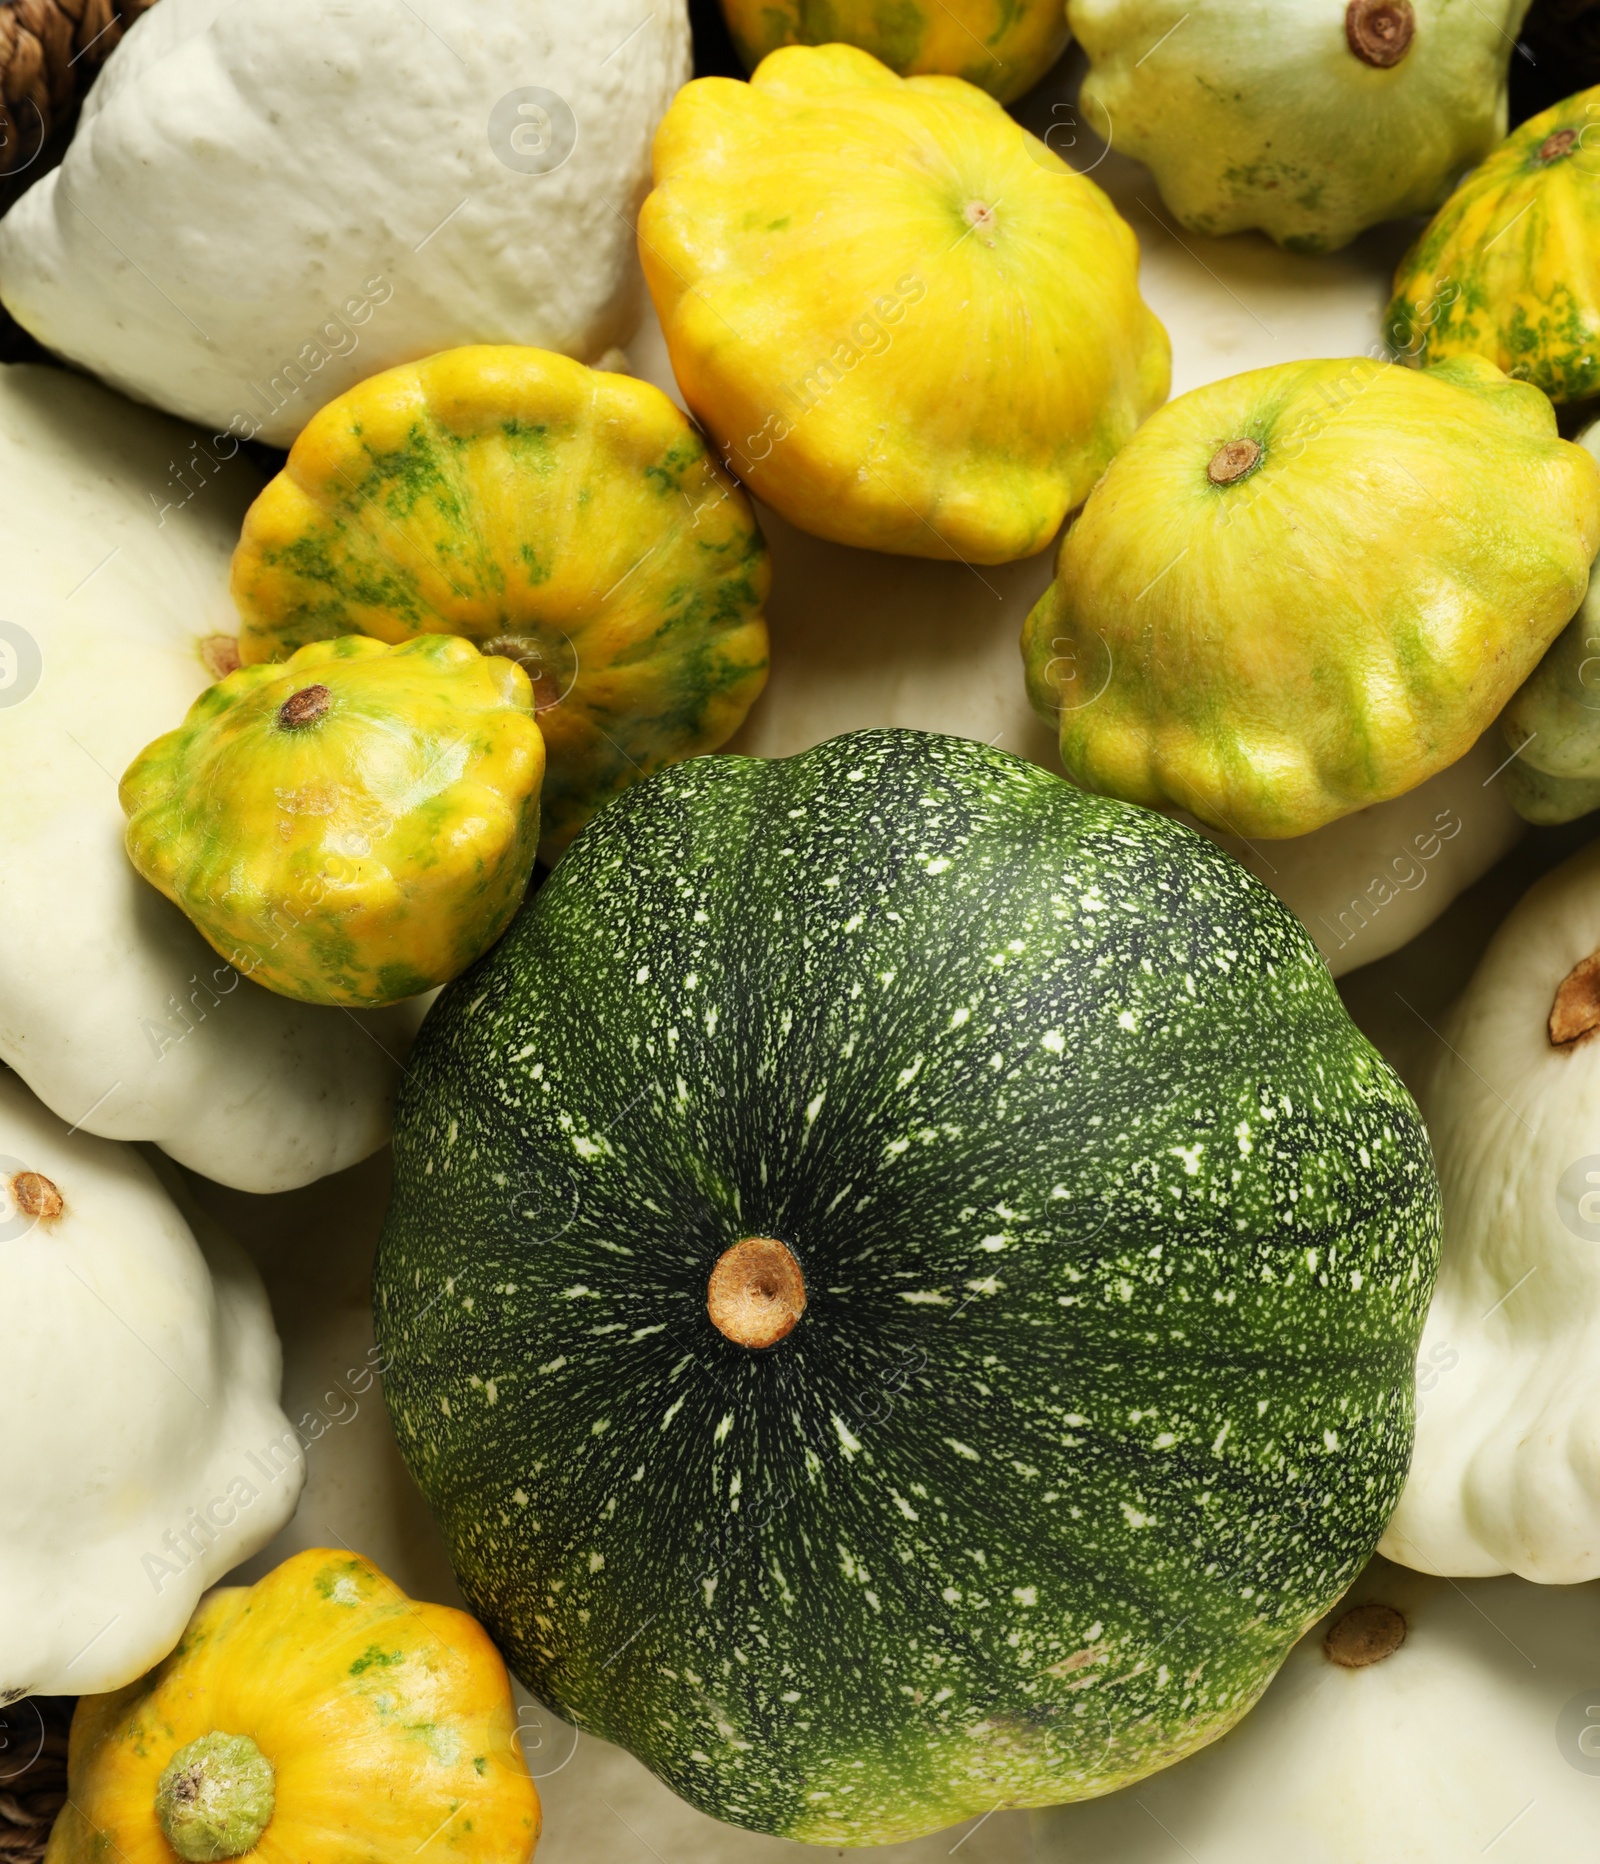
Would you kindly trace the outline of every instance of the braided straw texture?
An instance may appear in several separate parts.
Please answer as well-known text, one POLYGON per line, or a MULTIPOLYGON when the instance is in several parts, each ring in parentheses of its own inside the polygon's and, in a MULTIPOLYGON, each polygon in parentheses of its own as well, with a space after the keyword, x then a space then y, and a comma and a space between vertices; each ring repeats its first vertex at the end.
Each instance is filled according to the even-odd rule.
POLYGON ((37 1697, 0 1708, 0 1864, 41 1864, 52 1823, 67 1798, 67 1749, 72 1703, 68 1698, 37 1697))
POLYGON ((71 116, 73 108, 127 27, 155 0, 0 0, 0 177, 32 167, 58 127, 71 116))

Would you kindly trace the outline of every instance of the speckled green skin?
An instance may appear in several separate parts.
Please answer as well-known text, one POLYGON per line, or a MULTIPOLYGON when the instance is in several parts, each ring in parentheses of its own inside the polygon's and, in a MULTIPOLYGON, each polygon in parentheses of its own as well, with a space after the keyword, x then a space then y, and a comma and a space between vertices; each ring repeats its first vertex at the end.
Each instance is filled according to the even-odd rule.
POLYGON ((1000 751, 924 733, 874 730, 780 762, 702 758, 644 781, 598 817, 493 953, 449 988, 426 1021, 398 1110, 395 1189, 375 1272, 375 1314, 397 1440, 439 1519, 466 1595, 527 1683, 573 1721, 629 1748, 696 1806, 736 1823, 818 1843, 884 1843, 991 1809, 1089 1796, 1135 1779, 1219 1734, 1254 1701, 1297 1636, 1345 1587, 1374 1547, 1410 1459, 1414 1354, 1436 1267, 1437 1193, 1421 1120, 1397 1078, 1348 1020, 1320 958, 1283 906, 1227 856, 1169 819, 1091 795, 1000 751), (810 1295, 795 1331, 764 1355, 723 1339, 704 1307, 711 1265, 735 1239, 764 1233, 790 1244, 810 1295))

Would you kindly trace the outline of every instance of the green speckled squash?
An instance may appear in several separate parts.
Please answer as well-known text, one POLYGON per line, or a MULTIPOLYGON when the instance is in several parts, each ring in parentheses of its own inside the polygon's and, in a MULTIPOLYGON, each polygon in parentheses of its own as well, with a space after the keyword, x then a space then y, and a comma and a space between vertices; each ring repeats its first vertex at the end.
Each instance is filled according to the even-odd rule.
POLYGON ((326 405, 301 432, 282 471, 250 509, 233 565, 233 593, 242 617, 240 652, 245 664, 280 659, 310 641, 354 632, 395 643, 424 632, 457 633, 522 663, 531 676, 548 758, 540 854, 553 861, 599 803, 650 769, 721 745, 738 726, 766 680, 767 634, 761 610, 770 580, 765 548, 748 501, 680 409, 652 385, 533 348, 473 345, 379 374, 326 405))
POLYGON ((420 994, 458 975, 502 933, 523 898, 535 863, 544 754, 529 680, 521 667, 452 636, 426 635, 397 646, 349 634, 302 648, 285 663, 240 668, 202 693, 180 726, 143 749, 119 785, 129 857, 142 876, 182 909, 214 948, 243 974, 281 994, 309 1003, 372 1007, 420 994))
POLYGON ((741 60, 750 72, 771 52, 788 45, 850 44, 868 52, 901 75, 942 74, 961 77, 1007 104, 1025 93, 1049 70, 1067 46, 1069 34, 1062 0, 722 0, 723 12, 741 60))
POLYGON ((1159 815, 1092 796, 1004 752, 931 734, 875 730, 780 761, 703 758, 642 782, 595 820, 497 948, 430 1011, 401 1096, 394 1191, 375 1272, 375 1312, 397 1440, 437 1515, 466 1595, 529 1686, 579 1725, 626 1746, 696 1806, 735 1823, 821 1844, 882 1844, 992 1809, 1087 1797, 1133 1781, 1219 1735, 1252 1704, 1300 1632, 1341 1593, 1377 1541, 1410 1459, 1414 1353, 1434 1274, 1439 1216, 1426 1135, 1404 1088, 1350 1022, 1309 939, 1270 894, 1219 849, 1159 815))
POLYGON ((1468 174, 1408 252, 1397 271, 1386 323, 1388 341, 1402 359, 1421 366, 1461 355, 1483 356, 1508 373, 1533 383, 1558 402, 1580 401, 1600 391, 1600 122, 1600 86, 1565 100, 1524 123, 1468 174))

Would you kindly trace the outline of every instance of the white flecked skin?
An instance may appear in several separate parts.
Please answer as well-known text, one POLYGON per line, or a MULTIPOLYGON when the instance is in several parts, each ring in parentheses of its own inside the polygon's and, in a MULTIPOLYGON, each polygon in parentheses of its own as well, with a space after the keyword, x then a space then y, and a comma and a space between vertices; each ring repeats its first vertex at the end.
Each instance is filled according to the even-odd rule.
POLYGON ((210 1225, 196 1232, 132 1148, 70 1132, 10 1075, 0 1074, 0 1311, 11 1317, 6 1347, 7 1429, 0 1436, 0 1704, 34 1693, 91 1693, 121 1687, 160 1660, 176 1643, 202 1592, 270 1538, 293 1513, 305 1473, 300 1442, 278 1405, 282 1360, 264 1289, 242 1250, 210 1225), (58 1216, 36 1220, 19 1210, 9 1182, 21 1170, 48 1177, 64 1203, 58 1216))
POLYGON ((373 1275, 374 1322, 396 1441, 439 1521, 461 1588, 521 1679, 564 1719, 630 1749, 689 1802, 729 1822, 821 1845, 885 1845, 992 1811, 1108 1793, 1215 1739, 1248 1709, 1299 1635, 1358 1575, 1400 1490, 1409 1452, 1413 1365, 1436 1258, 1437 1201, 1425 1130, 1398 1080, 1350 1023, 1320 959, 1283 906, 1213 845, 1150 811, 1089 795, 1003 751, 925 732, 850 733, 783 762, 701 756, 642 780, 595 817, 495 949, 447 988, 423 1028, 397 1111, 394 1190, 373 1275), (808 1301, 794 1331, 767 1352, 746 1351, 707 1317, 707 1280, 728 1247, 750 1236, 777 1238, 799 1262, 808 1301))
POLYGON ((632 334, 643 302, 632 225, 647 185, 653 128, 691 67, 684 0, 361 0, 164 0, 121 42, 92 91, 67 156, 0 221, 0 300, 42 342, 130 395, 209 426, 287 446, 319 407, 371 373, 467 342, 529 343, 591 361, 632 334), (566 101, 570 121, 532 99, 501 101, 532 86, 566 101), (570 156, 548 172, 523 171, 555 156, 576 129, 570 156))
POLYGON ((1570 1584, 1600 1577, 1600 1159, 1600 1040, 1591 1037, 1559 1051, 1548 1042, 1547 1023, 1555 993, 1570 970, 1600 946, 1600 843, 1593 842, 1531 889, 1501 926, 1445 1028, 1432 1073, 1418 1087, 1437 1162, 1444 1213, 1440 1274, 1419 1357, 1417 1436, 1411 1475, 1381 1547, 1388 1557, 1436 1574, 1480 1576, 1512 1572, 1543 1583, 1570 1584))
POLYGON ((243 511, 261 482, 240 460, 223 461, 190 430, 140 409, 61 369, 19 364, 0 369, 0 564, 4 564, 0 693, 0 1056, 66 1122, 109 1138, 154 1141, 187 1166, 242 1190, 284 1191, 355 1163, 386 1143, 393 1094, 415 1017, 414 1007, 350 1015, 289 1001, 242 977, 220 959, 185 916, 139 877, 126 855, 117 779, 144 745, 176 725, 213 676, 202 659, 203 637, 238 629, 228 592, 228 562, 243 511))

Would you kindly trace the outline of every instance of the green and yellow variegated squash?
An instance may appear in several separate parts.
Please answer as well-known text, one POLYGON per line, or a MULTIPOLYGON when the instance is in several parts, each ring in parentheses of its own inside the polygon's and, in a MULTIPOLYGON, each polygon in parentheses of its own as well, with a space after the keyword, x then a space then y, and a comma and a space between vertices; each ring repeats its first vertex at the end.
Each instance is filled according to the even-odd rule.
POLYGON ((481 1627, 463 1612, 411 1598, 366 1559, 342 1548, 299 1551, 251 1586, 223 1586, 206 1595, 166 1661, 128 1686, 79 1700, 70 1736, 68 1801, 51 1834, 47 1864, 210 1864, 241 1857, 253 1864, 371 1864, 426 1857, 426 1864, 529 1864, 540 1834, 541 1804, 517 1739, 515 1707, 505 1667, 481 1627))
POLYGON ((1421 365, 1467 354, 1483 356, 1510 374, 1534 383, 1558 403, 1583 399, 1600 391, 1600 123, 1600 87, 1580 93, 1526 121, 1469 173, 1414 244, 1398 268, 1387 318, 1387 339, 1401 359, 1421 365))
POLYGON ((139 872, 186 913, 212 945, 241 972, 281 994, 314 1003, 369 1007, 419 994, 457 975, 498 937, 521 902, 536 858, 544 753, 529 680, 522 668, 456 637, 428 634, 394 647, 356 634, 307 645, 284 663, 242 667, 201 694, 180 727, 147 746, 121 780, 128 852, 139 872))
POLYGON ((866 50, 900 75, 943 74, 961 77, 1007 104, 1027 91, 1050 69, 1067 45, 1069 32, 1061 0, 723 0, 723 13, 742 62, 751 71, 770 53, 784 46, 844 43, 866 50))
POLYGON ((598 805, 644 773, 723 743, 742 720, 766 678, 768 557, 748 501, 680 410, 654 386, 532 348, 475 345, 378 374, 321 409, 294 444, 286 466, 249 511, 232 572, 245 664, 280 659, 311 641, 355 632, 393 643, 424 633, 455 633, 520 662, 530 675, 548 756, 541 853, 553 860, 598 805))
POLYGON ((1600 468, 1586 450, 1559 438, 1549 400, 1474 356, 1419 372, 1370 359, 1286 363, 1204 386, 1156 413, 1118 455, 1062 541, 1056 578, 1025 623, 1023 648, 1033 706, 1056 726, 1067 772, 1083 786, 1144 804, 1178 804, 1212 827, 1251 838, 1293 836, 1411 789, 1466 754, 1581 603, 1600 532, 1600 468))

